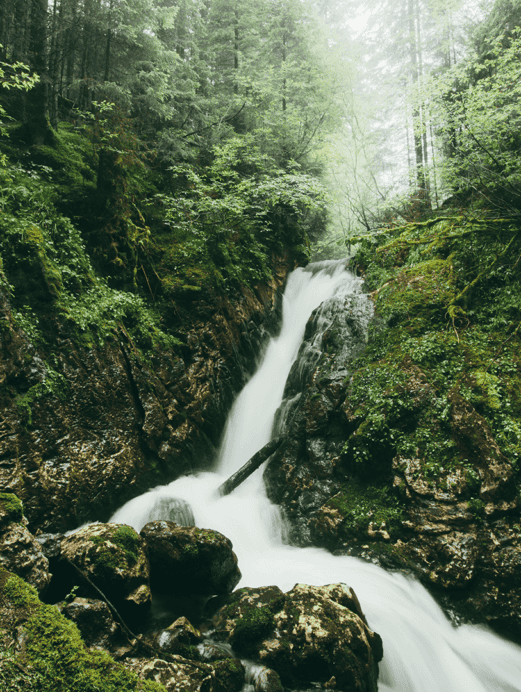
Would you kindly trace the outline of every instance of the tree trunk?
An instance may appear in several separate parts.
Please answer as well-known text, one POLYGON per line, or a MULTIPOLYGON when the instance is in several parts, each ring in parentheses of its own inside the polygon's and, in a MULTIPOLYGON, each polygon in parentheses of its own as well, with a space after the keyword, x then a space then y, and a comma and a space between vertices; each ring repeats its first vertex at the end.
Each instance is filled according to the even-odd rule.
MULTIPOLYGON (((419 80, 418 57, 417 35, 416 31, 415 12, 415 4, 414 0, 408 0, 407 6, 409 27, 409 42, 410 68, 411 78, 413 86, 417 85, 419 80)), ((417 106, 413 112, 413 124, 414 146, 416 165, 416 177, 418 188, 425 189, 425 183, 423 165, 423 152, 420 115, 420 110, 417 106)))
POLYGON ((34 145, 54 144, 54 135, 48 119, 48 94, 49 82, 47 64, 47 0, 31 0, 31 20, 29 57, 31 69, 40 76, 40 81, 27 93, 27 115, 24 127, 24 134, 27 142, 34 145))
POLYGON ((218 493, 222 496, 229 494, 243 482, 269 458, 273 454, 280 448, 284 441, 284 437, 280 436, 269 442, 255 454, 234 474, 219 486, 218 493))

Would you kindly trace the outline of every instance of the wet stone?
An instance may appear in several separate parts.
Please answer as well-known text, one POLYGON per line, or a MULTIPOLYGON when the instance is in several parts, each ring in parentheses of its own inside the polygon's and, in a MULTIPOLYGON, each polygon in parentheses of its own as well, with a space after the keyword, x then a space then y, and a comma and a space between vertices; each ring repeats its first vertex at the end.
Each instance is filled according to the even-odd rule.
POLYGON ((103 601, 94 599, 81 598, 77 597, 72 602, 60 607, 61 611, 68 619, 73 621, 77 626, 86 645, 102 648, 109 648, 114 643, 118 631, 118 627, 107 604, 103 601))

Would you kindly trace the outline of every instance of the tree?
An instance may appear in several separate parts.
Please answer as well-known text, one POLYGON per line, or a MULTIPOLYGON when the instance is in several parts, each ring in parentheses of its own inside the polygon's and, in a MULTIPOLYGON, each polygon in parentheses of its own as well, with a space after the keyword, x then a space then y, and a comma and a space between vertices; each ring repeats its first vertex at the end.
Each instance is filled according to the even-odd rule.
POLYGON ((504 34, 488 42, 486 59, 475 53, 443 75, 430 81, 428 88, 433 96, 433 107, 435 111, 440 139, 446 144, 445 156, 440 165, 444 183, 451 192, 465 191, 477 194, 485 200, 487 205, 498 210, 521 210, 521 168, 519 164, 518 153, 521 142, 518 133, 521 124, 518 107, 521 90, 521 31, 513 29, 511 39, 504 34), (457 142, 454 142, 454 132, 457 132, 457 142))

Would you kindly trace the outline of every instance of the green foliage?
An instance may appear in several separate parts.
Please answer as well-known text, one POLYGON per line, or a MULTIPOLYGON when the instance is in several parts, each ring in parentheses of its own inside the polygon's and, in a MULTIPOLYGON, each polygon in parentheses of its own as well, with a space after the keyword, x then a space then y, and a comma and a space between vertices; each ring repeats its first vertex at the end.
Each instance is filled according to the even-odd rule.
POLYGON ((164 231, 154 240, 162 254, 157 272, 166 291, 195 290, 199 287, 216 285, 222 288, 235 288, 241 284, 253 285, 271 278, 270 254, 290 245, 307 245, 306 229, 314 215, 321 213, 324 207, 324 193, 317 181, 298 170, 295 164, 290 171, 283 170, 257 147, 251 135, 232 138, 227 143, 214 148, 210 164, 202 169, 186 164, 171 167, 172 178, 170 185, 175 194, 158 194, 149 203, 162 209, 168 231, 164 231))
MULTIPOLYGON (((171 349, 180 342, 159 328, 160 317, 155 310, 147 306, 143 298, 135 293, 110 288, 107 280, 97 275, 90 259, 85 242, 78 228, 64 215, 57 210, 55 197, 56 185, 53 174, 30 162, 24 169, 19 165, 12 165, 0 172, 0 203, 3 213, 0 219, 0 253, 3 269, 12 298, 14 320, 34 344, 44 346, 52 336, 47 333, 46 323, 51 310, 65 326, 68 332, 86 345, 101 344, 121 331, 127 334, 137 347, 146 349, 157 343, 171 349)), ((21 406, 30 405, 31 400, 47 391, 56 393, 59 378, 48 361, 46 381, 29 392, 20 401, 21 406)), ((73 170, 81 177, 81 169, 71 158, 66 180, 74 179, 73 170)), ((69 157, 68 143, 63 149, 59 148, 55 151, 55 157, 69 157)))
MULTIPOLYGON (((26 91, 31 89, 40 79, 39 75, 31 74, 28 66, 19 61, 11 63, 0 61, 0 88, 7 90, 13 89, 26 91)), ((8 135, 8 131, 4 125, 3 121, 12 120, 9 116, 0 102, 0 136, 4 137, 8 135)), ((8 163, 5 155, 0 152, 0 166, 4 166, 8 163)), ((0 43, 0 49, 4 48, 0 43)))
POLYGON ((517 260, 521 250, 514 221, 479 216, 447 216, 394 228, 361 240, 355 260, 367 275, 377 316, 367 349, 358 361, 349 382, 345 410, 352 429, 344 451, 354 473, 362 478, 390 478, 393 458, 418 459, 426 482, 444 485, 451 469, 463 468, 472 492, 474 470, 472 441, 463 442, 452 415, 454 393, 458 392, 488 424, 503 454, 519 469, 521 458, 521 356, 519 336, 520 315, 515 305, 521 283, 521 274, 517 260))
POLYGON ((521 202, 521 172, 518 159, 519 138, 517 134, 519 117, 517 105, 521 94, 521 69, 520 64, 521 38, 517 28, 507 38, 503 35, 488 40, 485 54, 474 54, 443 74, 432 79, 425 87, 432 102, 432 109, 439 133, 445 140, 447 153, 440 168, 443 183, 450 191, 473 190, 481 194, 486 204, 501 209, 518 209, 521 202))

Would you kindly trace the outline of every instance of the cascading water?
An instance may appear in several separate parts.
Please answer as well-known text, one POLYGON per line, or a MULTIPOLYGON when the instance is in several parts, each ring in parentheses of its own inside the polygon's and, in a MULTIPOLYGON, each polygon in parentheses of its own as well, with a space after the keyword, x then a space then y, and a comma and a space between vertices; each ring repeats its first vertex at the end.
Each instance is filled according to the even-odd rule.
POLYGON ((380 665, 379 691, 387 692, 521 692, 521 648, 502 639, 484 628, 469 626, 454 628, 429 594, 417 581, 348 556, 339 557, 317 548, 297 548, 283 543, 284 528, 278 508, 270 504, 263 487, 261 471, 257 471, 229 496, 219 498, 216 488, 270 439, 275 414, 282 400, 285 383, 302 341, 306 323, 314 309, 325 301, 342 298, 349 293, 360 293, 360 281, 346 270, 343 262, 327 262, 297 270, 290 275, 284 297, 281 333, 269 343, 257 371, 238 397, 228 419, 216 472, 181 478, 166 486, 158 487, 131 501, 116 512, 111 521, 126 523, 139 530, 149 521, 160 518, 189 523, 193 520, 198 527, 216 529, 232 540, 243 576, 240 586, 254 587, 275 584, 287 591, 298 582, 316 585, 345 582, 356 590, 371 628, 381 635, 384 645, 384 659, 380 665))

